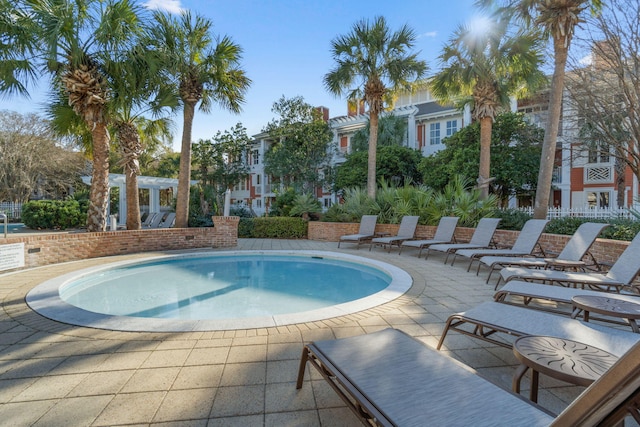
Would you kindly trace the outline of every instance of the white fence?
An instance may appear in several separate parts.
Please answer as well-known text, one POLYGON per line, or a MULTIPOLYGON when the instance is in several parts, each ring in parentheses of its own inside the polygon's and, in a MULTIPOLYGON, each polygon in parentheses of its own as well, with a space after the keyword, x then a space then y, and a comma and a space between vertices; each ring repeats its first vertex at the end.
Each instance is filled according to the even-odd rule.
POLYGON ((3 213, 7 215, 8 220, 17 219, 21 218, 22 203, 6 202, 0 202, 0 213, 3 213))
MULTIPOLYGON (((602 208, 598 207, 570 208, 562 208, 548 207, 547 219, 561 218, 566 217, 580 217, 596 219, 618 218, 637 219, 631 211, 630 209, 622 208, 602 208)), ((521 211, 533 215, 533 208, 529 207, 530 208, 520 208, 521 211)), ((636 212, 640 212, 640 206, 636 205, 633 209, 636 212)))

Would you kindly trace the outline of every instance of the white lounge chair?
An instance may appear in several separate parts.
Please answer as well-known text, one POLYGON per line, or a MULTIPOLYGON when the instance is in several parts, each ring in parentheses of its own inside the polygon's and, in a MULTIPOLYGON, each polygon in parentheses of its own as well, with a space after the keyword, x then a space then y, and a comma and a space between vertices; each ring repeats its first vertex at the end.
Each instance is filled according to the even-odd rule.
POLYGON ((373 238, 370 242, 369 251, 375 245, 381 245, 388 248, 389 253, 394 244, 400 247, 401 243, 414 237, 419 218, 419 216, 404 216, 400 223, 397 235, 384 237, 373 238))
POLYGON ((630 413, 638 419, 637 404, 640 392, 640 344, 632 347, 612 366, 561 413, 556 416, 539 406, 486 380, 471 368, 430 348, 402 332, 394 329, 386 329, 374 333, 346 338, 309 343, 303 349, 296 386, 299 390, 304 384, 304 375, 307 363, 315 368, 364 425, 391 426, 531 426, 590 426, 617 425, 630 413))
MULTIPOLYGON (((509 266, 516 266, 528 268, 581 269, 587 264, 582 260, 588 253, 589 249, 593 244, 597 237, 608 224, 604 223, 583 223, 578 228, 557 257, 553 258, 517 257, 483 256, 479 261, 490 268, 489 274, 487 278, 488 283, 494 270, 503 268, 509 266)), ((598 266, 597 261, 593 259, 594 264, 598 266)), ((496 289, 500 282, 500 278, 496 284, 496 289)))
POLYGON ((638 233, 606 274, 598 273, 572 272, 568 271, 531 269, 519 267, 505 267, 500 272, 502 279, 506 282, 517 280, 555 284, 571 287, 580 287, 601 290, 619 290, 631 284, 640 271, 640 233, 638 233))
POLYGON ((608 352, 616 356, 621 356, 640 340, 640 335, 632 332, 570 318, 551 313, 495 302, 485 302, 464 312, 453 314, 448 319, 437 347, 441 348, 449 331, 454 330, 460 333, 499 345, 510 348, 512 343, 504 338, 531 335, 551 336, 568 339, 590 345, 608 352))
POLYGON ((454 239, 455 229, 459 220, 459 217, 441 217, 434 235, 432 239, 420 240, 408 240, 401 242, 399 255, 404 247, 413 248, 419 248, 418 258, 420 258, 423 249, 434 244, 440 244, 451 243, 454 239))
POLYGON ((363 215, 360 222, 359 230, 357 234, 345 235, 341 236, 338 243, 338 249, 342 242, 347 242, 356 243, 358 249, 361 243, 366 242, 370 240, 374 237, 377 220, 377 215, 363 215))
MULTIPOLYGON (((516 256, 531 255, 537 245, 543 231, 549 221, 547 220, 541 220, 531 219, 526 222, 513 245, 510 249, 460 249, 456 251, 456 256, 462 256, 470 259, 467 271, 469 271, 474 261, 484 256, 516 256)), ((479 272, 480 262, 476 274, 476 276, 479 272)))
POLYGON ((440 244, 430 245, 427 249, 425 259, 428 258, 430 251, 444 252, 446 255, 444 263, 447 263, 450 254, 454 254, 452 265, 455 261, 456 251, 461 249, 486 248, 490 246, 492 239, 500 219, 498 218, 482 218, 479 222, 469 242, 465 243, 440 244))

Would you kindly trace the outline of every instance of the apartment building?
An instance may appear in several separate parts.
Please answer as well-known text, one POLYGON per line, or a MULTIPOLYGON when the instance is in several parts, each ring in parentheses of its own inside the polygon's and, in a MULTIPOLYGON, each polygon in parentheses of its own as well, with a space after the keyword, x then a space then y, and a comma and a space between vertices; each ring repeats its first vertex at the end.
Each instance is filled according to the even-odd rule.
MULTIPOLYGON (((579 209, 590 207, 614 207, 617 196, 615 158, 603 149, 587 149, 579 138, 580 120, 573 107, 568 94, 565 90, 557 143, 556 160, 550 206, 579 209)), ((405 119, 408 124, 404 141, 405 146, 419 150, 425 156, 431 155, 444 147, 442 140, 471 122, 470 109, 461 111, 453 107, 440 105, 426 89, 414 94, 406 94, 399 97, 391 114, 405 119)), ((254 135, 254 143, 248 159, 251 169, 251 177, 237 186, 232 193, 232 202, 252 209, 257 216, 266 213, 277 192, 277 186, 264 171, 264 153, 269 149, 271 142, 267 134, 254 135)), ((336 149, 331 164, 337 166, 341 165, 351 151, 351 139, 356 132, 366 126, 368 116, 363 105, 348 106, 346 115, 329 118, 329 111, 322 109, 333 133, 333 144, 336 149)), ((531 123, 544 127, 547 119, 548 94, 543 92, 534 97, 512 102, 511 111, 523 112, 531 123)), ((630 206, 639 195, 638 180, 628 167, 625 171, 625 206, 630 206)), ((326 209, 339 200, 337 195, 319 189, 316 195, 326 209)), ((525 206, 533 202, 526 200, 513 200, 511 206, 525 206)))

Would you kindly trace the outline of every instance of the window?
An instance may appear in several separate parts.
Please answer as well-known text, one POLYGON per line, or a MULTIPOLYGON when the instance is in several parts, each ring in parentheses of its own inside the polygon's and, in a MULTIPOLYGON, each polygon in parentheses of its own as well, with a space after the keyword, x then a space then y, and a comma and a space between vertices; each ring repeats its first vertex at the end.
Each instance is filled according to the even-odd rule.
POLYGON ((262 208, 262 201, 261 199, 257 199, 255 200, 256 208, 262 208))
POLYGON ((608 208, 610 199, 610 192, 587 192, 587 203, 590 208, 608 208))
POLYGON ((456 132, 457 132, 457 120, 446 121, 446 136, 448 137, 452 135, 456 132))
POLYGON ((256 165, 259 164, 259 150, 256 150, 252 151, 252 164, 256 165))
POLYGON ((257 175, 256 176, 256 185, 260 185, 261 183, 261 175, 259 174, 257 175))
POLYGON ((430 124, 430 145, 435 145, 440 144, 440 123, 434 123, 430 124))
POLYGON ((610 159, 609 148, 602 144, 596 144, 589 148, 588 157, 588 163, 609 163, 610 159))

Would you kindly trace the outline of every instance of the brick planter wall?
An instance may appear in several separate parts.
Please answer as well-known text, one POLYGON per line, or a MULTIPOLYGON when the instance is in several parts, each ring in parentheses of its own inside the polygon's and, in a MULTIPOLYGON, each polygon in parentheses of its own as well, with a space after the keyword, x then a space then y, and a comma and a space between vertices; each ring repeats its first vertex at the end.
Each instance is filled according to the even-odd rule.
MULTIPOLYGON (((359 228, 359 223, 335 223, 311 221, 308 227, 308 239, 313 240, 338 242, 341 235, 356 234, 359 228)), ((589 251, 599 263, 612 264, 626 248, 630 242, 606 239, 597 239, 589 251)), ((546 254, 556 254, 560 252, 571 236, 550 234, 543 233, 539 242, 546 254)), ((494 236, 495 243, 500 247, 510 247, 516 239, 519 233, 518 231, 504 230, 497 230, 494 236)), ((419 225, 416 229, 416 239, 431 239, 435 233, 436 227, 419 225)), ((460 242, 469 241, 475 229, 463 227, 457 227, 455 233, 456 240, 460 242)), ((376 224, 376 232, 387 232, 395 235, 399 229, 399 224, 376 224)))
POLYGON ((125 230, 113 232, 79 233, 64 233, 40 235, 26 235, 18 237, 13 236, 0 239, 0 245, 7 244, 24 243, 25 255, 25 268, 106 256, 155 251, 186 249, 237 247, 237 229, 240 217, 213 217, 214 227, 200 228, 177 228, 134 230, 125 230))

